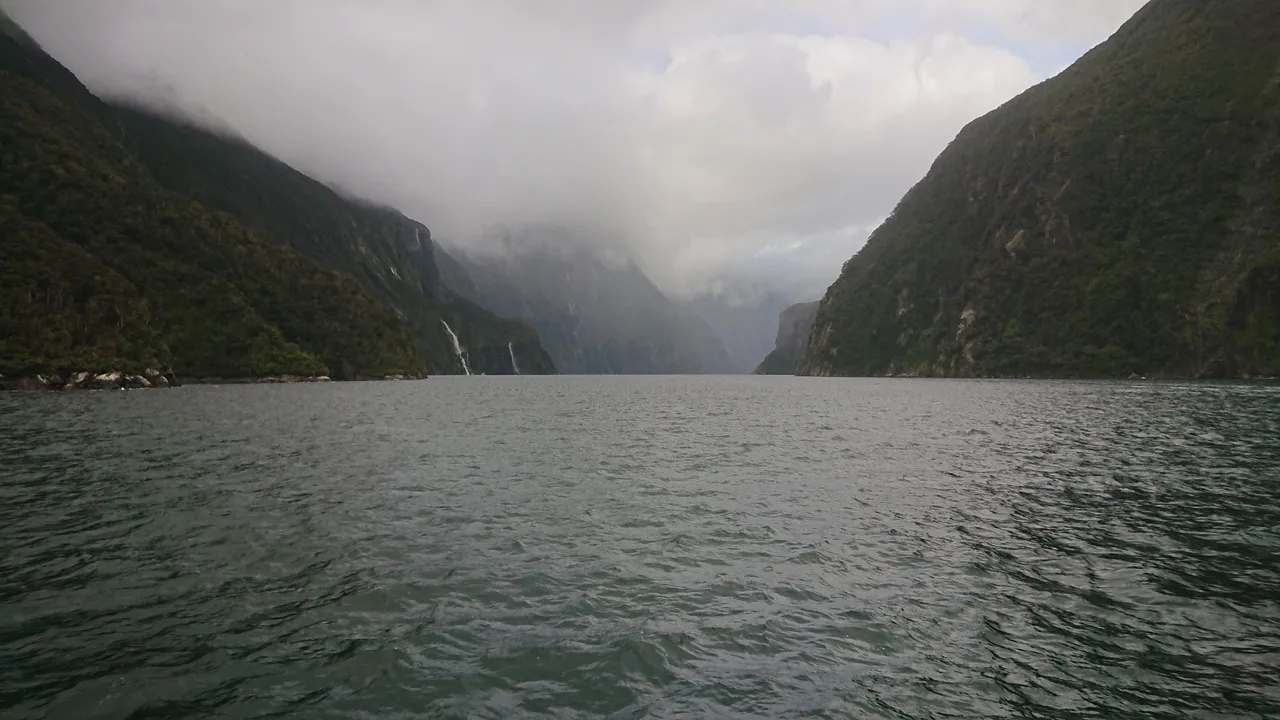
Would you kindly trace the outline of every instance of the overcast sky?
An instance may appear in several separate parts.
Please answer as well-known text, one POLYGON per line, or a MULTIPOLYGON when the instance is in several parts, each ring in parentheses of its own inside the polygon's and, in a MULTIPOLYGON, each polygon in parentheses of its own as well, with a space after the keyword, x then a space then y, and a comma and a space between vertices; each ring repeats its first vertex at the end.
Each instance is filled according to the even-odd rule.
POLYGON ((1058 71, 1116 30, 1145 0, 132 0, 0 0, 18 22, 93 89, 111 95, 176 102, 188 111, 219 119, 262 147, 321 179, 398 208, 429 225, 446 242, 472 246, 502 228, 549 224, 573 228, 583 238, 634 256, 662 286, 680 294, 717 277, 760 269, 812 284, 815 298, 965 123, 1058 71))

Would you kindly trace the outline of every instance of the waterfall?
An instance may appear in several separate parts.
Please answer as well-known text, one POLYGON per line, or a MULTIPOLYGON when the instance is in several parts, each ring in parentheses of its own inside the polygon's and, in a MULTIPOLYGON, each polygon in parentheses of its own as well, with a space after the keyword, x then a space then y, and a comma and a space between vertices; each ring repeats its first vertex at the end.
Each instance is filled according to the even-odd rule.
POLYGON ((447 322, 442 319, 441 321, 449 335, 451 339, 453 348, 463 367, 464 371, 467 376, 471 375, 467 361, 463 353, 456 335, 447 322))
POLYGON ((520 375, 520 371, 514 353, 512 343, 509 342, 508 345, 509 354, 510 356, 514 374, 516 375, 520 375))

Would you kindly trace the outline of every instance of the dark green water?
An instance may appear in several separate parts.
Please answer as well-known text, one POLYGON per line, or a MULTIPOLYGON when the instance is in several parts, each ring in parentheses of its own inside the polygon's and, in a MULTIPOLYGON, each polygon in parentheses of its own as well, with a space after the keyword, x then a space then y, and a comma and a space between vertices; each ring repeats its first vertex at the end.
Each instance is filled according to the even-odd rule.
POLYGON ((820 380, 781 378, 554 378, 434 378, 425 382, 294 386, 192 387, 168 391, 0 396, 0 718, 810 717, 1205 718, 1280 717, 1280 386, 820 380))

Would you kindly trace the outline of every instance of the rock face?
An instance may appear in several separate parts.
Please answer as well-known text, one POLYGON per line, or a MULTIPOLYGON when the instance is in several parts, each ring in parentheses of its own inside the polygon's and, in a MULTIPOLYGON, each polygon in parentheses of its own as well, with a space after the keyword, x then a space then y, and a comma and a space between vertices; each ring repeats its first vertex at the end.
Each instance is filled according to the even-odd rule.
POLYGON ((1060 74, 967 126, 845 268, 822 302, 799 372, 814 375, 1042 376, 1187 376, 1236 377, 1280 374, 1280 4, 1272 0, 1152 0, 1112 37, 1060 74))
POLYGON ((680 302, 705 322, 716 335, 730 357, 736 372, 749 373, 774 349, 779 317, 796 299, 791 292, 770 288, 766 283, 729 279, 720 281, 714 291, 680 302))
POLYGON ((139 375, 114 371, 100 373, 84 372, 75 372, 64 376, 57 374, 39 374, 10 379, 0 376, 0 389, 13 390, 54 390, 71 391, 167 388, 178 384, 172 373, 164 373, 155 369, 148 369, 139 375))
POLYGON ((794 375, 812 330, 819 303, 815 302, 796 304, 784 310, 779 319, 775 348, 755 370, 753 374, 764 375, 794 375))
MULTIPOLYGON (((286 384, 309 383, 318 383, 329 382, 332 380, 327 376, 302 376, 285 375, 281 376, 272 376, 258 379, 254 382, 265 384, 286 384)), ((408 378, 403 375, 393 375, 383 378, 389 380, 401 380, 408 378)))
POLYGON ((470 369, 474 374, 495 375, 536 375, 555 374, 556 370, 555 364, 539 343, 523 343, 517 342, 510 345, 497 343, 479 344, 468 344, 467 355, 470 369), (511 362, 514 354, 515 362, 511 362))
MULTIPOLYGON (((634 263, 623 261, 606 263, 588 251, 555 249, 555 237, 537 236, 526 241, 545 243, 545 249, 520 250, 499 258, 464 257, 443 277, 460 293, 489 304, 496 312, 521 320, 534 328, 559 372, 579 374, 674 374, 731 373, 736 369, 716 334, 700 317, 666 297, 634 263)), ((505 343, 488 354, 489 366, 505 372, 512 366, 505 343)), ((518 355, 518 366, 526 373, 527 358, 518 355)), ((475 344, 461 337, 476 359, 475 344)), ((482 367, 473 367, 474 372, 490 372, 482 367)))

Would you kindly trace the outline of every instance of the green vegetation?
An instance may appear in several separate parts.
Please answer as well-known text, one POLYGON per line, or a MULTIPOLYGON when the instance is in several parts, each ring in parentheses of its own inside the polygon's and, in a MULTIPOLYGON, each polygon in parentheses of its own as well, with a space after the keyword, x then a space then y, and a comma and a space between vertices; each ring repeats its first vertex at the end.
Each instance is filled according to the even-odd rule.
POLYGON ((846 267, 822 303, 799 372, 818 375, 1091 376, 1157 375, 1211 377, 1280 375, 1280 6, 1271 0, 1153 0, 1109 40, 1062 73, 967 126, 846 267))
POLYGON ((502 319, 444 288, 435 263, 442 256, 426 227, 394 211, 344 197, 243 142, 140 110, 104 104, 0 14, 0 295, 0 375, 164 367, 184 377, 332 376, 339 379, 463 372, 441 320, 449 321, 466 349, 474 372, 512 373, 512 351, 523 373, 551 373, 555 369, 530 327, 502 319))
POLYGON ((217 134, 138 109, 115 107, 110 124, 120 139, 162 184, 208 206, 229 213, 256 231, 356 280, 370 294, 395 310, 408 326, 432 373, 463 373, 441 320, 448 321, 467 350, 473 372, 511 374, 510 353, 515 351, 522 373, 555 373, 555 369, 530 326, 497 317, 480 306, 451 292, 441 281, 438 263, 451 261, 434 243, 428 228, 394 210, 347 198, 239 139, 217 134))
POLYGON ((347 378, 423 374, 423 360, 397 315, 368 295, 358 283, 258 234, 233 218, 162 187, 102 123, 112 113, 64 69, 38 49, 0 33, 0 269, 3 285, 1 373, 126 369, 165 364, 180 376, 252 377, 285 374, 347 378))
POLYGON ((128 280, 98 262, 83 248, 65 241, 43 225, 24 218, 7 198, 0 198, 0 293, 0 375, 21 376, 58 368, 79 368, 97 371, 115 368, 129 373, 171 365, 170 353, 152 325, 148 302, 128 280))

